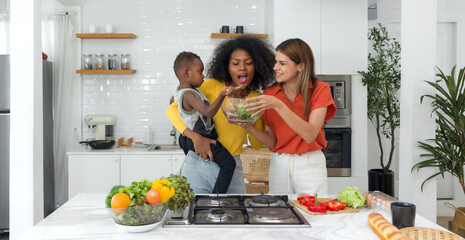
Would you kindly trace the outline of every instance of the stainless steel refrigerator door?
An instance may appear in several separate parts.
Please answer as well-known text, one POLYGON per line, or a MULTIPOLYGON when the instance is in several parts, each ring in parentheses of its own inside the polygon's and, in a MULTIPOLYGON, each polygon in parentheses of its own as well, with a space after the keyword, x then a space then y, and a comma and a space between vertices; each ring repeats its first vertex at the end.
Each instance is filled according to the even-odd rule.
POLYGON ((53 82, 52 63, 47 61, 43 61, 43 130, 43 145, 44 149, 43 153, 44 169, 44 215, 45 217, 52 213, 55 209, 55 205, 54 176, 54 169, 53 146, 54 146, 53 139, 53 82))
POLYGON ((9 55, 0 55, 0 113, 9 113, 10 111, 10 66, 9 55))
POLYGON ((10 114, 0 114, 0 230, 9 229, 9 152, 10 126, 10 114))

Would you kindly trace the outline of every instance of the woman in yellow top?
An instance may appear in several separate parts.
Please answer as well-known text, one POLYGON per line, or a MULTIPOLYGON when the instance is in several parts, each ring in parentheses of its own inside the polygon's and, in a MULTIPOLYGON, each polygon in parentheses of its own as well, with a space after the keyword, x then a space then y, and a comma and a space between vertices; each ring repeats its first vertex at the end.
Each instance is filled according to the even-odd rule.
MULTIPOLYGON (((214 51, 213 58, 208 65, 207 79, 199 89, 207 98, 210 102, 214 102, 223 88, 229 86, 245 88, 235 91, 231 97, 239 98, 252 97, 262 95, 258 90, 263 89, 274 82, 274 73, 273 69, 274 61, 274 52, 269 44, 259 39, 248 37, 241 37, 222 42, 214 51)), ((210 149, 210 144, 216 144, 215 140, 206 138, 186 127, 179 116, 177 103, 173 103, 167 110, 166 114, 178 131, 193 141, 196 153, 190 152, 187 155, 180 173, 186 177, 195 193, 211 193, 218 174, 219 168, 214 162, 210 162, 207 158, 213 159, 213 155, 210 149)), ((227 123, 227 119, 221 110, 213 118, 218 136, 217 140, 229 151, 236 161, 236 168, 227 193, 245 193, 242 165, 240 159, 243 143, 248 133, 241 127, 227 123)), ((250 135, 249 141, 255 149, 261 148, 262 144, 250 135)), ((256 129, 263 130, 263 124, 260 119, 255 125, 256 129)))

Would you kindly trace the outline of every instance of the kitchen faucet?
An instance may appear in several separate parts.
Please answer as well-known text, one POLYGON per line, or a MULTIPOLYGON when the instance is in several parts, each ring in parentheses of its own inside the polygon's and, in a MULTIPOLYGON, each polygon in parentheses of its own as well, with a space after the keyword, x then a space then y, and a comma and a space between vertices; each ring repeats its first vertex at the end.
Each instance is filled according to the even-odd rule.
POLYGON ((176 129, 173 125, 171 132, 170 130, 170 136, 174 137, 173 138, 173 146, 176 146, 176 129))

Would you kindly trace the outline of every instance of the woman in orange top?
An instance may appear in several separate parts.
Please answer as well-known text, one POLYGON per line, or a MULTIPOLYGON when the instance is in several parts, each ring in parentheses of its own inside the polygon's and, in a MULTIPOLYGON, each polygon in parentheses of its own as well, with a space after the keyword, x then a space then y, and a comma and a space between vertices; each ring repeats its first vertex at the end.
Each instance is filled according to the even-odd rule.
POLYGON ((330 120, 336 113, 336 108, 328 84, 317 79, 315 74, 313 54, 310 47, 302 39, 290 39, 281 43, 276 49, 276 62, 274 67, 277 84, 267 88, 261 96, 249 98, 246 106, 250 107, 249 111, 258 110, 254 115, 264 112, 262 119, 266 125, 263 132, 254 128, 249 124, 239 124, 269 148, 272 152, 269 176, 270 193, 279 194, 297 193, 324 194, 328 192, 327 183, 326 159, 321 150, 325 148, 327 144, 323 127, 325 121, 330 120))

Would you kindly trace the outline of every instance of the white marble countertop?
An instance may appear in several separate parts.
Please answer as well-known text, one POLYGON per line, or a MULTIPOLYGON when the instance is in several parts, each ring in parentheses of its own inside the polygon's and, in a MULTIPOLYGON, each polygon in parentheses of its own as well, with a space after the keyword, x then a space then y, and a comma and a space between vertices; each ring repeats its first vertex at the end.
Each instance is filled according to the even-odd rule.
POLYGON ((157 155, 176 154, 180 154, 184 155, 183 151, 178 147, 180 146, 162 145, 161 149, 150 151, 148 151, 148 147, 143 148, 133 147, 135 146, 128 147, 124 147, 118 148, 115 146, 110 149, 105 149, 95 150, 83 145, 81 148, 76 148, 71 150, 67 152, 67 155, 108 155, 112 154, 127 155, 135 154, 142 155, 157 155))
MULTIPOLYGON (((163 228, 161 225, 150 231, 142 233, 128 233, 115 226, 106 210, 104 201, 106 194, 100 193, 80 193, 66 203, 23 235, 21 239, 152 239, 162 239, 166 240, 177 239, 201 240, 210 239, 251 239, 255 240, 262 239, 326 239, 330 240, 345 239, 355 239, 359 240, 368 239, 379 239, 367 223, 367 215, 375 210, 363 209, 358 213, 311 216, 302 212, 306 219, 311 224, 311 228, 246 228, 242 227, 234 228, 163 228)), ((415 226, 420 227, 427 227, 445 230, 445 229, 417 214, 415 226)), ((386 219, 391 220, 390 213, 380 212, 386 219)), ((295 200, 295 195, 290 197, 295 200)))

